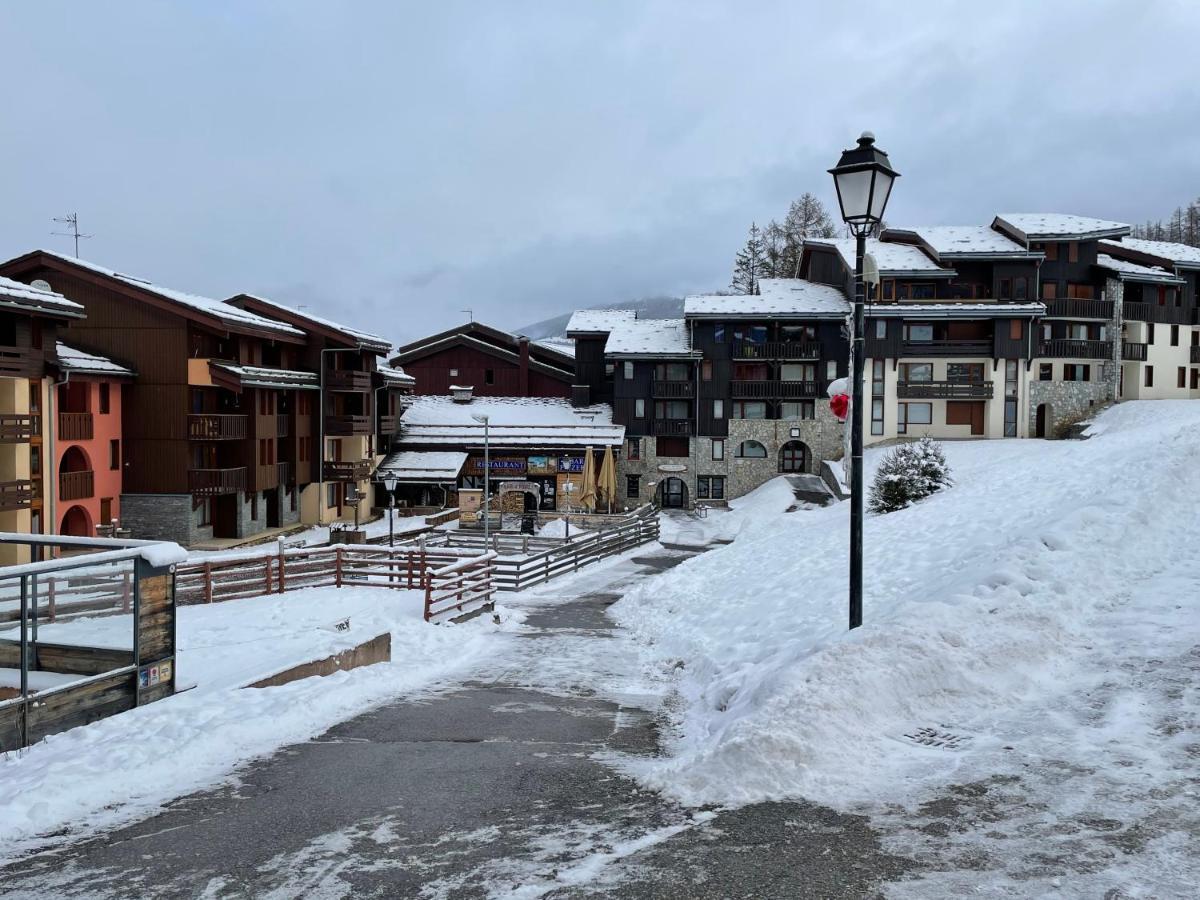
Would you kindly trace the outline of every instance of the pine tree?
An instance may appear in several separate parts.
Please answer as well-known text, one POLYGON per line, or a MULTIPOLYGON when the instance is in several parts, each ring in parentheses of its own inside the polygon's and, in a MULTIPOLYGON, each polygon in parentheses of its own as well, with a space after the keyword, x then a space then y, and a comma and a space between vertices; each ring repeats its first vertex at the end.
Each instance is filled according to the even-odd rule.
POLYGON ((764 254, 764 265, 762 277, 769 278, 777 278, 792 277, 792 273, 786 267, 785 258, 786 241, 784 229, 777 221, 773 220, 762 230, 764 254))
POLYGON ((868 509, 873 513, 882 514, 902 509, 951 485, 950 470, 940 444, 925 436, 919 442, 899 445, 886 455, 877 469, 868 498, 868 509))
POLYGON ((764 270, 764 251, 762 234, 756 223, 752 223, 746 245, 737 253, 731 285, 733 291, 738 294, 759 294, 758 283, 764 270))
POLYGON ((799 199, 792 202, 782 226, 785 244, 782 262, 786 269, 780 276, 785 277, 799 277, 799 267, 804 240, 810 238, 830 238, 835 236, 836 230, 831 216, 820 200, 807 191, 799 199))

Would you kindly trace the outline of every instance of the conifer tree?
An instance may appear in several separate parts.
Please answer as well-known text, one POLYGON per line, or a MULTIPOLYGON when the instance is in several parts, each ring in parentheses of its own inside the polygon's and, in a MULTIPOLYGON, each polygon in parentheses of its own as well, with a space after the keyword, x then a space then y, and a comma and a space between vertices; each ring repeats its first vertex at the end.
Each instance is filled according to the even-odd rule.
POLYGON ((758 294, 758 282, 764 270, 764 251, 762 234, 756 223, 752 223, 746 244, 736 257, 731 286, 735 294, 758 294))

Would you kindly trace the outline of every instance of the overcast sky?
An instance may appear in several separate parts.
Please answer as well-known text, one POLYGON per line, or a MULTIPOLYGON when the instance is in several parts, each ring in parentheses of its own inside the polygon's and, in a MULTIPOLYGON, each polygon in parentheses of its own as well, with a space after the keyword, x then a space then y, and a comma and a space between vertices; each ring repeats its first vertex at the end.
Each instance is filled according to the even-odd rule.
POLYGON ((0 251, 7 258, 41 245, 69 251, 70 241, 50 236, 51 218, 76 209, 86 233, 82 257, 177 288, 219 297, 257 292, 405 340, 454 325, 472 308, 477 319, 509 329, 580 306, 722 288, 750 220, 781 217, 791 199, 808 190, 833 203, 828 168, 863 129, 871 128, 901 174, 887 214, 891 224, 984 223, 1000 210, 1072 212, 1129 221, 1158 218, 1200 192, 1200 98, 1193 61, 1200 43, 1200 4, 1189 2, 920 3, 616 2, 249 2, 63 3, 42 0, 5 6, 2 165, 5 176, 0 251))

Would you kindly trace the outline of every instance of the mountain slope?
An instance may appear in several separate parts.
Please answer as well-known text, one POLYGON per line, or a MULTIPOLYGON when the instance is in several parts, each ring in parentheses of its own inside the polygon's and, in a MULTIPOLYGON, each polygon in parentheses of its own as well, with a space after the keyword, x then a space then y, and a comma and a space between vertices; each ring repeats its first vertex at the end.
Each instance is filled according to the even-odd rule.
MULTIPOLYGON (((590 308, 613 309, 635 309, 642 318, 677 318, 683 316, 683 298, 659 296, 590 308)), ((566 326, 572 313, 568 312, 563 314, 518 328, 516 332, 535 340, 565 335, 566 326)))

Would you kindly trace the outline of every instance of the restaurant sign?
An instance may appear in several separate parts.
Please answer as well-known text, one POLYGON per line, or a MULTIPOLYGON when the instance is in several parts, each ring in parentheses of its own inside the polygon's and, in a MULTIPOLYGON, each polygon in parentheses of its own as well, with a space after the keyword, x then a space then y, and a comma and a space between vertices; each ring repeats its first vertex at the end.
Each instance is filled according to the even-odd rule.
MULTIPOLYGON (((526 470, 526 460, 518 457, 492 457, 488 461, 491 474, 516 475, 524 474, 526 470)), ((484 457, 478 457, 470 457, 467 462, 465 472, 469 475, 482 475, 484 471, 484 457)))

